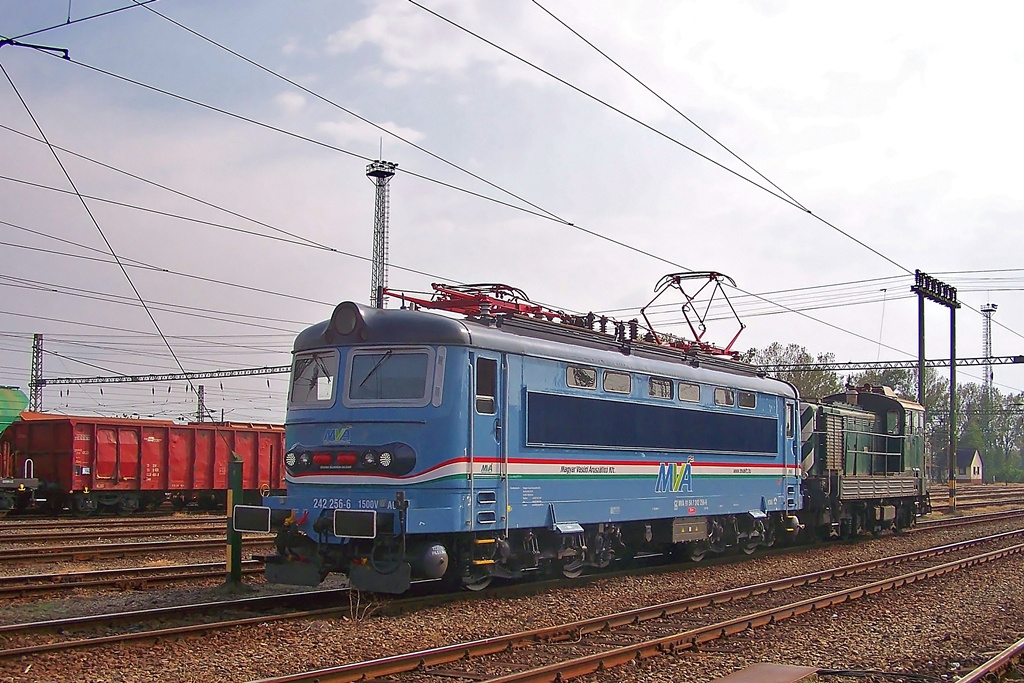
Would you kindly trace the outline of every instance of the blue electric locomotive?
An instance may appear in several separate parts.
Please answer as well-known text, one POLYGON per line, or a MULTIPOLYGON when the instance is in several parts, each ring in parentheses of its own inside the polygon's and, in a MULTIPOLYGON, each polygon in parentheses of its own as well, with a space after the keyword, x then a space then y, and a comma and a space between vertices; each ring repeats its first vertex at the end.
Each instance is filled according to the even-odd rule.
POLYGON ((237 510, 235 528, 266 531, 274 518, 277 552, 266 564, 268 581, 315 585, 331 573, 344 573, 356 589, 400 594, 417 578, 435 579, 476 590, 496 577, 513 579, 535 570, 572 575, 646 552, 669 552, 693 559, 734 546, 748 553, 798 529, 803 502, 796 389, 736 361, 637 338, 636 326, 616 325, 611 333, 593 329, 596 323, 549 312, 475 291, 452 309, 471 314, 463 320, 420 310, 371 309, 349 301, 337 306, 331 319, 306 329, 296 339, 286 425, 286 496, 266 498, 264 507, 237 510))

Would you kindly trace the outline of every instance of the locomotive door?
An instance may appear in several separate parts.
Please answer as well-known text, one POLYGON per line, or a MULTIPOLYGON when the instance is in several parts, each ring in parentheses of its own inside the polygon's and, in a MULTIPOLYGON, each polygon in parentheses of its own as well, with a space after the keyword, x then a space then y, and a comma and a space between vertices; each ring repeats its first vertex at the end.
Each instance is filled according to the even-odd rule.
POLYGON ((473 494, 472 507, 472 528, 480 530, 495 529, 505 521, 507 501, 506 488, 507 465, 505 388, 507 383, 503 354, 482 351, 471 354, 473 385, 470 392, 472 399, 471 415, 472 425, 472 439, 470 461, 473 494))
POLYGON ((799 459, 800 455, 800 432, 797 428, 797 407, 795 402, 786 400, 784 407, 784 420, 785 426, 783 452, 784 475, 783 480, 783 494, 785 501, 785 510, 790 511, 798 508, 798 486, 802 464, 799 459))

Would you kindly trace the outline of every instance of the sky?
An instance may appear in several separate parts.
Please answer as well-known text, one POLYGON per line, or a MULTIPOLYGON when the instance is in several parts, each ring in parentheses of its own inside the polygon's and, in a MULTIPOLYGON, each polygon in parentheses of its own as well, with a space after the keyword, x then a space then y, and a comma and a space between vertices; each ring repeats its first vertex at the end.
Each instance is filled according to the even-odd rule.
MULTIPOLYGON (((375 193, 365 165, 378 157, 399 164, 390 186, 388 286, 423 293, 434 283, 508 283, 556 310, 635 318, 665 273, 716 271, 733 279, 724 289, 745 326, 734 349, 793 343, 842 361, 911 360, 917 355, 917 300, 910 290, 916 268, 958 288, 957 357, 982 357, 982 305, 994 303, 992 355, 1024 354, 1024 249, 1017 235, 1024 213, 1022 186, 1024 46, 1018 38, 1024 6, 1016 2, 963 3, 667 2, 401 0, 207 3, 190 0, 0 0, 0 62, 0 343, 0 384, 29 388, 32 334, 42 334, 44 378, 177 373, 288 365, 293 336, 346 300, 369 302, 375 193)), ((46 411, 186 419, 196 411, 196 396, 184 382, 46 386, 43 401, 46 411)), ((237 421, 283 421, 287 375, 198 380, 214 417, 237 421)), ((949 358, 949 309, 926 305, 926 355, 949 358)), ((711 303, 705 339, 725 346, 740 327, 717 296, 711 303)), ((686 334, 678 293, 658 298, 651 319, 657 330, 686 334)), ((1024 367, 999 365, 994 382, 1003 393, 1024 391, 1024 367)), ((981 382, 982 368, 959 368, 960 382, 981 382)))

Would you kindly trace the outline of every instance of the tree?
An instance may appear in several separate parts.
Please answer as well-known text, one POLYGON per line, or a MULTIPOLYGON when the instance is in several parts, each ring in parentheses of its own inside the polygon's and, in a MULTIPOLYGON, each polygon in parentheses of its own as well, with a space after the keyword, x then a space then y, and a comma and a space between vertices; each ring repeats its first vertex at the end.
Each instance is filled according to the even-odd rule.
MULTIPOLYGON (((741 359, 751 364, 760 366, 820 363, 835 363, 835 355, 831 353, 824 353, 814 357, 802 346, 791 344, 784 346, 778 342, 774 342, 760 351, 754 347, 741 355, 741 359)), ((774 377, 792 383, 798 390, 802 398, 811 398, 816 399, 842 391, 843 387, 837 375, 833 372, 818 370, 800 370, 768 373, 774 377)))

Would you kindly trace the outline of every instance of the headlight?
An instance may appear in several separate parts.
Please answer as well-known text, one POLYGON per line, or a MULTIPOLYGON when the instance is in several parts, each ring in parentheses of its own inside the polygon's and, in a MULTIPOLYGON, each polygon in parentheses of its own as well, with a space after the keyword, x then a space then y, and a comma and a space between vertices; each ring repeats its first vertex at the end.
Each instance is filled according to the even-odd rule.
POLYGON ((354 332, 360 320, 359 312, 354 303, 346 302, 337 306, 332 316, 331 324, 335 331, 342 336, 346 336, 354 332))
POLYGON ((392 462, 392 455, 389 451, 384 451, 380 453, 378 461, 381 467, 386 468, 390 466, 392 462))
POLYGON ((285 456, 285 463, 287 467, 294 467, 297 461, 296 455, 293 451, 289 451, 285 456))
POLYGON ((376 454, 372 451, 366 451, 362 457, 364 466, 369 467, 374 467, 377 463, 377 458, 376 454))
POLYGON ((303 452, 299 457, 299 463, 304 466, 308 466, 311 462, 311 454, 308 452, 303 452))

